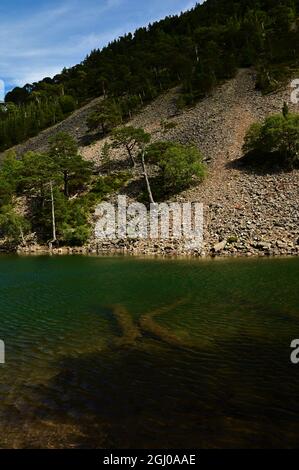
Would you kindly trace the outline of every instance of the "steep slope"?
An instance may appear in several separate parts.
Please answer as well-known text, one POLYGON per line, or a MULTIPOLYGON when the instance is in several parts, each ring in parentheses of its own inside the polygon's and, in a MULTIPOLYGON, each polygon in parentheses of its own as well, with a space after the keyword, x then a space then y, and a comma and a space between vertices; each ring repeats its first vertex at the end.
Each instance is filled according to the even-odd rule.
MULTIPOLYGON (((272 95, 263 96, 254 88, 254 71, 246 69, 239 71, 237 77, 221 86, 209 97, 202 101, 194 108, 177 116, 174 103, 175 91, 164 96, 163 101, 159 100, 149 106, 130 123, 142 127, 153 133, 153 140, 175 140, 182 143, 195 142, 203 152, 209 164, 209 175, 204 184, 180 194, 173 200, 199 202, 204 203, 205 219, 204 254, 215 253, 223 255, 232 255, 299 254, 299 213, 298 208, 299 186, 299 171, 265 173, 247 169, 235 163, 242 155, 242 147, 247 129, 254 122, 281 111, 284 101, 289 102, 291 89, 287 87, 272 95), (168 118, 178 125, 164 136, 159 125, 161 118, 168 118)), ((180 253, 181 248, 179 244, 159 243, 146 241, 127 247, 131 251, 154 252, 159 251, 180 253)), ((103 142, 99 142, 82 150, 85 156, 97 161, 103 142)), ((290 105, 290 110, 299 112, 299 105, 290 105)), ((126 158, 117 152, 115 159, 126 158)))
MULTIPOLYGON (((223 249, 224 254, 299 254, 299 214, 298 207, 299 185, 299 171, 285 172, 257 172, 253 169, 247 169, 235 163, 242 155, 242 147, 245 134, 250 124, 264 118, 268 115, 281 111, 284 101, 290 102, 290 90, 286 89, 275 94, 264 97, 255 91, 250 74, 246 71, 241 71, 236 79, 226 85, 226 92, 219 97, 223 102, 223 109, 220 113, 216 129, 212 126, 209 139, 204 138, 202 147, 206 146, 212 158, 209 178, 202 186, 186 192, 180 197, 189 200, 196 200, 205 204, 205 235, 206 251, 208 252, 218 243, 223 241, 222 245, 216 246, 216 251, 223 249), (230 241, 224 248, 224 243, 230 241)), ((298 112, 299 106, 290 106, 293 110, 298 112)))
MULTIPOLYGON (((153 140, 173 140, 183 143, 195 142, 202 151, 209 165, 209 174, 205 183, 178 195, 172 200, 183 202, 187 201, 203 203, 205 216, 204 254, 233 255, 299 254, 298 204, 299 188, 299 171, 285 172, 257 172, 236 163, 242 155, 242 147, 245 134, 250 124, 271 114, 281 111, 284 101, 289 102, 291 90, 287 87, 272 95, 262 96, 255 88, 254 70, 241 69, 235 78, 218 87, 213 94, 200 102, 193 108, 178 114, 176 107, 176 98, 178 91, 175 89, 163 95, 132 119, 130 125, 143 127, 153 135, 153 140), (166 119, 177 124, 175 128, 164 134, 160 125, 161 119, 166 119)), ((17 147, 18 154, 30 149, 44 149, 49 136, 61 129, 68 131, 80 141, 86 140, 86 116, 97 103, 97 99, 62 123, 42 133, 22 146, 17 147)), ((180 243, 149 241, 141 241, 130 244, 124 240, 103 244, 97 240, 91 240, 90 251, 118 249, 139 253, 183 253, 180 243)), ((96 163, 100 172, 105 170, 101 165, 101 151, 108 138, 81 147, 82 156, 96 163)), ((131 184, 121 192, 134 201, 143 186, 141 167, 133 172, 131 184)), ((116 169, 126 168, 127 155, 115 149, 112 153, 112 166, 116 169)), ((291 110, 299 112, 299 105, 290 105, 291 110)))
MULTIPOLYGON (((103 98, 97 98, 90 101, 88 104, 72 113, 70 116, 63 121, 41 132, 36 136, 19 145, 12 147, 11 150, 15 151, 19 156, 22 155, 28 151, 46 151, 48 147, 48 140, 58 132, 66 132, 73 136, 79 143, 84 140, 88 131, 86 123, 87 118, 93 111, 102 99, 103 98)), ((4 154, 4 151, 0 156, 4 154)))

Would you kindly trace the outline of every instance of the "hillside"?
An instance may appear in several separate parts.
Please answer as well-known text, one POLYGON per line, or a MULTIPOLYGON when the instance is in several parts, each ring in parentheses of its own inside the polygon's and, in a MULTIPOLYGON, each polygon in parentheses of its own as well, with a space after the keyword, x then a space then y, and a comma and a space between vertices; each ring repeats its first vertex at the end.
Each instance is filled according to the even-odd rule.
MULTIPOLYGON (((70 116, 61 122, 53 126, 52 126, 41 132, 36 136, 22 143, 11 148, 11 150, 15 151, 19 157, 28 151, 47 151, 49 139, 58 132, 66 132, 76 139, 80 143, 85 139, 88 132, 86 121, 89 114, 93 112, 97 105, 101 100, 101 98, 97 98, 92 100, 86 105, 73 112, 70 116)), ((1 152, 0 157, 6 152, 1 152)))
POLYGON ((83 62, 63 71, 52 78, 46 77, 41 81, 16 88, 7 94, 5 106, 0 106, 0 151, 5 150, 30 138, 46 128, 63 120, 72 112, 95 98, 104 96, 114 103, 124 120, 146 105, 173 88, 179 86, 181 90, 180 100, 182 105, 192 105, 205 96, 218 84, 234 76, 239 68, 254 66, 257 71, 256 82, 260 90, 267 92, 275 89, 298 67, 299 43, 299 0, 223 0, 206 0, 189 11, 176 16, 169 17, 139 29, 115 40, 102 49, 93 50, 83 62))
MULTIPOLYGON (((132 121, 132 125, 144 126, 147 131, 154 132, 154 139, 161 140, 169 139, 184 143, 195 142, 203 152, 209 164, 209 176, 204 184, 182 193, 173 200, 181 201, 204 202, 205 218, 205 254, 232 255, 299 254, 299 213, 298 209, 299 187, 299 171, 285 172, 258 172, 254 169, 244 167, 237 161, 242 155, 242 147, 246 131, 253 122, 261 120, 267 116, 281 111, 284 101, 289 102, 291 88, 285 88, 275 93, 265 96, 256 90, 254 84, 254 71, 247 69, 238 71, 237 77, 217 88, 212 95, 199 103, 194 108, 177 115, 173 104, 175 92, 165 95, 162 101, 158 100, 149 106, 132 121), (169 118, 177 123, 177 127, 166 135, 162 135, 159 129, 161 118, 169 118)), ((174 243, 161 243, 158 248, 155 243, 147 242, 128 247, 129 251, 180 253, 181 247, 174 243)), ((86 158, 97 160, 103 141, 81 150, 86 158)), ((299 105, 290 105, 292 111, 299 112, 299 105)))
MULTIPOLYGON (((250 69, 240 69, 235 78, 218 87, 210 96, 200 102, 194 107, 181 112, 176 109, 177 88, 172 90, 156 100, 131 120, 127 125, 140 126, 152 133, 154 141, 165 140, 172 140, 184 143, 194 142, 202 150, 209 168, 208 178, 203 184, 182 193, 172 199, 182 202, 188 201, 204 203, 205 217, 205 245, 203 254, 232 255, 299 254, 299 215, 298 208, 299 186, 299 171, 285 172, 278 171, 264 172, 243 166, 239 160, 242 155, 242 147, 246 131, 253 122, 261 120, 267 116, 281 111, 284 101, 288 102, 290 98, 290 88, 284 88, 277 92, 264 96, 255 89, 255 72, 250 69), (161 118, 177 124, 175 128, 163 134, 160 126, 161 118)), ((94 101, 57 126, 44 132, 16 149, 20 153, 30 149, 43 150, 50 135, 61 129, 66 130, 81 141, 87 141, 85 122, 86 113, 98 102, 94 101)), ((92 240, 88 249, 92 251, 105 250, 116 250, 140 253, 167 253, 180 254, 183 250, 179 243, 168 242, 158 242, 149 240, 131 243, 121 240, 112 244, 92 240)), ((82 145, 80 151, 84 158, 95 162, 100 172, 104 171, 101 160, 101 150, 110 137, 82 145)), ((132 200, 136 200, 143 189, 143 182, 141 168, 137 168, 133 173, 129 185, 121 190, 121 194, 126 194, 132 200)), ((118 171, 126 166, 126 155, 115 149, 112 154, 112 167, 118 171)), ((299 105, 291 105, 290 109, 298 113, 299 105)))

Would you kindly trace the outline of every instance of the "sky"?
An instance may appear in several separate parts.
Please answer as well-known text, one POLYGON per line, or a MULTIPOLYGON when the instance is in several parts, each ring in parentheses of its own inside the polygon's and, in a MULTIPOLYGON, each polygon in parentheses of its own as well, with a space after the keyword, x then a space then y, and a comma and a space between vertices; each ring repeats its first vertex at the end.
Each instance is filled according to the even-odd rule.
POLYGON ((93 48, 100 48, 112 40, 128 32, 133 32, 137 27, 144 26, 158 19, 190 9, 196 4, 196 0, 48 0, 7 0, 0 3, 0 79, 5 82, 6 91, 15 86, 23 86, 48 76, 52 77, 58 73, 65 67, 69 67, 82 61, 93 48))

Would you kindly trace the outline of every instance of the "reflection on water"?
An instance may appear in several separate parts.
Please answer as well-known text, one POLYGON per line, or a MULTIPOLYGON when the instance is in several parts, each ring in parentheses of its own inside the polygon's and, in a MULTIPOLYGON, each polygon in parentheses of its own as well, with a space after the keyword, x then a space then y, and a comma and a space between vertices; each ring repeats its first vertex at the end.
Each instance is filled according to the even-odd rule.
POLYGON ((0 447, 138 447, 172 448, 197 447, 297 447, 299 436, 299 366, 292 365, 289 360, 291 340, 299 336, 299 260, 240 260, 215 262, 146 260, 127 258, 50 257, 24 258, 5 256, 0 258, 0 338, 6 342, 6 364, 0 367, 0 447))

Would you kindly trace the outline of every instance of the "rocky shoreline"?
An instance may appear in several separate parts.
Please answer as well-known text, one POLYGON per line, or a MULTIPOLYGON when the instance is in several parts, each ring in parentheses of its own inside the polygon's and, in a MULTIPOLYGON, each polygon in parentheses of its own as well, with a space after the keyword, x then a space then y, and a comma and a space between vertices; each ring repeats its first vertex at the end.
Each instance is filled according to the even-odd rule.
POLYGON ((296 245, 280 240, 274 242, 254 241, 247 244, 243 242, 236 242, 233 240, 224 240, 216 244, 210 249, 203 247, 202 250, 193 250, 187 251, 180 242, 169 240, 167 244, 165 241, 139 240, 112 240, 108 242, 99 243, 81 247, 59 247, 51 249, 47 246, 35 245, 24 247, 18 247, 14 250, 0 251, 3 253, 15 253, 21 255, 94 255, 98 256, 103 255, 119 255, 161 257, 181 257, 204 258, 251 257, 295 257, 299 256, 299 239, 296 245))

